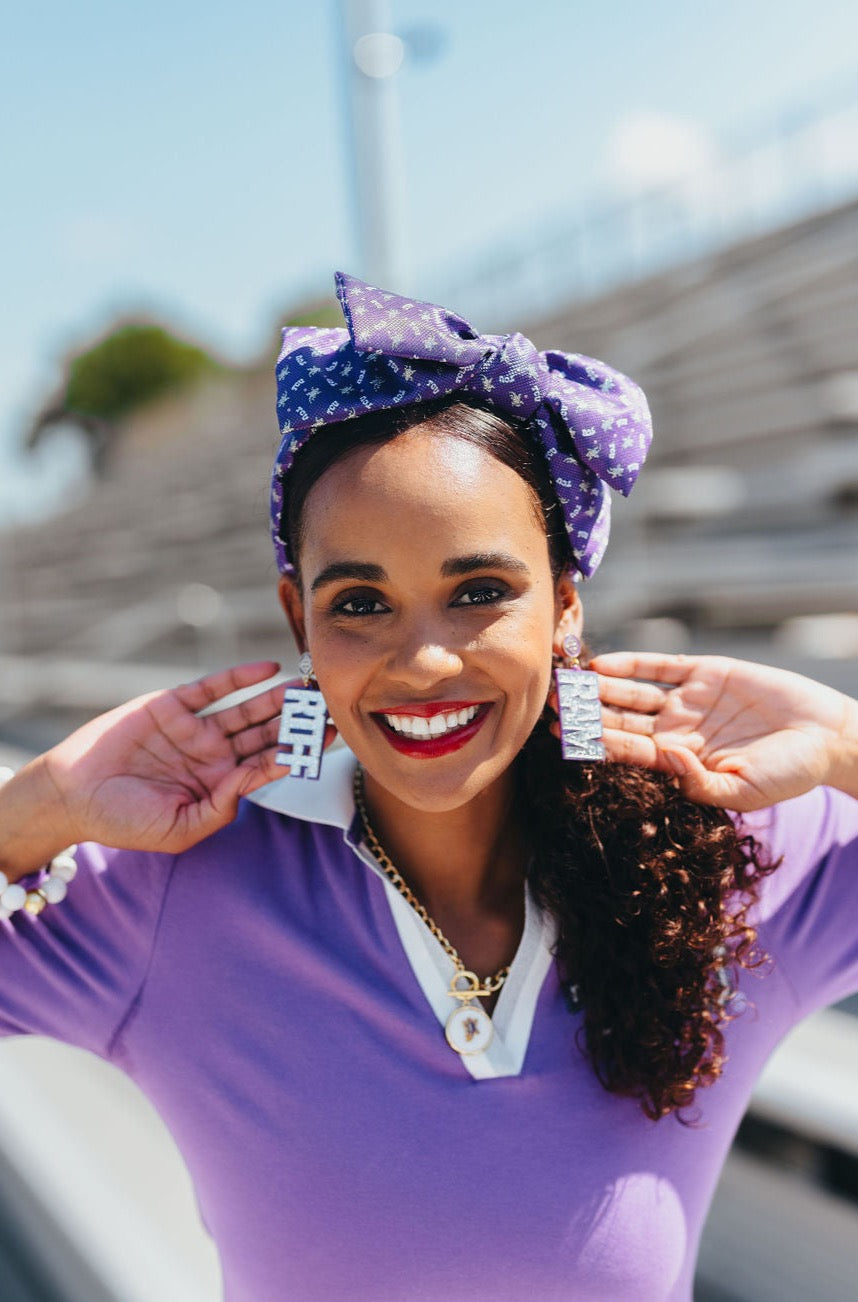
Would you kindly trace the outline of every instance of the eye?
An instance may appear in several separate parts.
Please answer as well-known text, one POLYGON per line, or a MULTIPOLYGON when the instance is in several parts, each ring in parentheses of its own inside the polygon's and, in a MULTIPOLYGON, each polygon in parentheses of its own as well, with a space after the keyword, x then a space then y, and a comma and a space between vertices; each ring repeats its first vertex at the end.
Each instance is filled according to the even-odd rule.
POLYGON ((334 614, 343 614, 349 616, 359 616, 374 615, 387 612, 387 607, 378 598, 368 595, 354 595, 336 601, 332 607, 334 614))
POLYGON ((454 604, 459 605, 481 605, 492 604, 502 599, 507 594, 507 589, 496 583, 484 582, 478 585, 473 585, 459 595, 454 604))

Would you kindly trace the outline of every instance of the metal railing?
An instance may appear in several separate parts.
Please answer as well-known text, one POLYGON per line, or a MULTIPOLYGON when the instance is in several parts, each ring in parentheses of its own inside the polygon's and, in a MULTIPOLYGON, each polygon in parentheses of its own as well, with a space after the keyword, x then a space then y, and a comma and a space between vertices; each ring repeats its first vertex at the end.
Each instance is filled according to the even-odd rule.
POLYGON ((823 103, 803 106, 729 141, 719 154, 679 180, 623 197, 597 201, 574 219, 523 228, 518 237, 482 261, 425 274, 419 296, 434 297, 500 329, 523 314, 536 319, 569 302, 592 297, 829 208, 858 196, 858 81, 854 78, 830 93, 823 103))

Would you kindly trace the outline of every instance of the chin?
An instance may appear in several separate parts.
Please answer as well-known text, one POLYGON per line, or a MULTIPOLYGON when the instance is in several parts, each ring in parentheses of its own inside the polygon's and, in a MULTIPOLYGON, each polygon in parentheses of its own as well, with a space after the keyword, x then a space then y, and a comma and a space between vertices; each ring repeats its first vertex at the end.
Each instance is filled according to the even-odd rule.
POLYGON ((376 783, 403 805, 427 813, 449 813, 478 799, 502 779, 511 767, 516 754, 510 754, 506 762, 498 755, 469 764, 446 765, 441 762, 422 760, 412 761, 407 771, 400 765, 378 762, 378 755, 374 754, 361 762, 365 770, 376 783))

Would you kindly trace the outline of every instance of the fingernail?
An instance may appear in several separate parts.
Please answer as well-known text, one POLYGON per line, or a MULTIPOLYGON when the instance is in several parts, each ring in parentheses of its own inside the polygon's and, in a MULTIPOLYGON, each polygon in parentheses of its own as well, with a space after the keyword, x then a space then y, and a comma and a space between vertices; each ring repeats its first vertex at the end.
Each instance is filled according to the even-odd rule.
POLYGON ((665 753, 669 764, 677 775, 682 776, 688 772, 688 766, 685 760, 679 753, 672 751, 666 751, 665 753))

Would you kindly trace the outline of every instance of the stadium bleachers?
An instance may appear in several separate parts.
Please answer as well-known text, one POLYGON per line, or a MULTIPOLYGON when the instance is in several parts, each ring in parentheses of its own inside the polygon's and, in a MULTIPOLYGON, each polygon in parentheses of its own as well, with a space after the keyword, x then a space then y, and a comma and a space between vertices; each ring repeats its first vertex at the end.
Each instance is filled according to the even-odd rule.
POLYGON ((858 394, 858 205, 852 203, 610 295, 598 302, 581 304, 533 327, 536 340, 606 358, 635 376, 649 395, 656 432, 649 468, 642 477, 638 498, 616 512, 615 546, 591 592, 591 610, 611 628, 626 619, 680 612, 704 640, 708 629, 773 629, 790 616, 854 609, 858 587, 854 557, 858 543, 858 394), (732 472, 736 486, 733 502, 720 511, 708 511, 705 500, 676 502, 669 473, 690 465, 732 472))
MULTIPOLYGON (((770 634, 787 618, 855 608, 858 520, 858 204, 852 203, 565 310, 526 327, 537 342, 605 358, 637 377, 649 396, 656 432, 650 464, 630 502, 617 504, 611 558, 588 589, 590 615, 602 641, 621 638, 630 621, 667 615, 684 620, 696 642, 714 635, 770 634)), ((274 591, 276 576, 267 535, 267 482, 276 439, 271 370, 268 365, 139 412, 119 437, 107 480, 48 522, 0 533, 0 653, 29 658, 46 654, 167 664, 203 656, 209 634, 216 652, 227 644, 241 658, 288 653, 288 635, 274 591), (179 593, 195 582, 222 594, 217 617, 203 634, 182 620, 179 593)))

